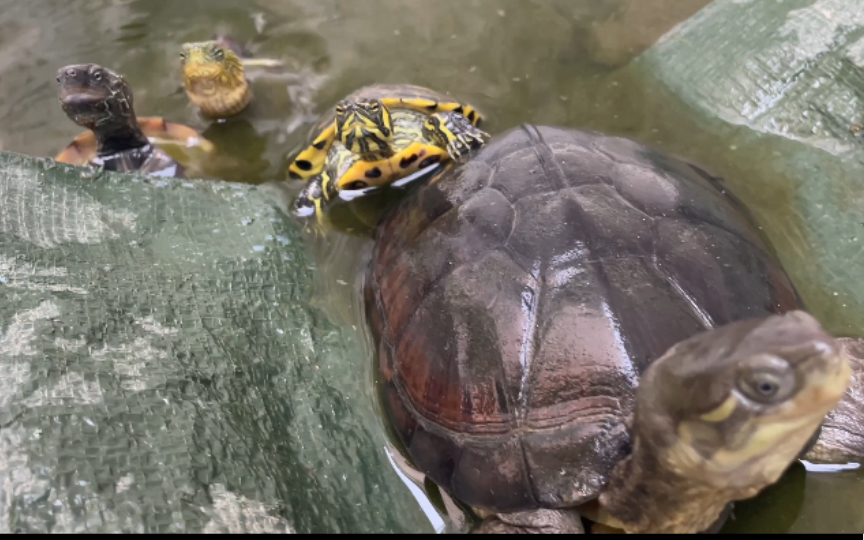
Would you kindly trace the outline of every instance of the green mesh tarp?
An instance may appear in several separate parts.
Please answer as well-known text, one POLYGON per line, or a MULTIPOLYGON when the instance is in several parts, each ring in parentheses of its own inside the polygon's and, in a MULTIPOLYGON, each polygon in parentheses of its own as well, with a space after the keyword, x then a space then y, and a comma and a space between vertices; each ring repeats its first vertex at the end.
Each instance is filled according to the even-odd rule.
POLYGON ((699 121, 701 132, 719 136, 721 141, 701 142, 706 151, 686 151, 689 158, 720 165, 720 172, 753 210, 809 307, 831 331, 864 338, 864 125, 864 3, 859 0, 800 0, 770 1, 716 0, 678 27, 629 67, 654 81, 678 100, 687 106, 665 120, 671 123, 699 121))
POLYGON ((255 188, 223 183, 149 180, 61 166, 49 161, 0 152, 0 532, 431 532, 430 522, 388 461, 384 429, 375 411, 370 355, 362 352, 356 336, 334 326, 309 306, 312 265, 306 258, 295 224, 255 188))
MULTIPOLYGON (((673 30, 624 70, 646 87, 652 130, 672 134, 677 126, 685 136, 670 135, 665 149, 712 166, 751 208, 812 313, 829 329, 841 336, 864 337, 864 125, 864 3, 860 0, 716 0, 673 30)), ((738 505, 727 532, 864 533, 864 471, 859 470, 830 471, 796 468, 780 482, 753 500, 738 505)))

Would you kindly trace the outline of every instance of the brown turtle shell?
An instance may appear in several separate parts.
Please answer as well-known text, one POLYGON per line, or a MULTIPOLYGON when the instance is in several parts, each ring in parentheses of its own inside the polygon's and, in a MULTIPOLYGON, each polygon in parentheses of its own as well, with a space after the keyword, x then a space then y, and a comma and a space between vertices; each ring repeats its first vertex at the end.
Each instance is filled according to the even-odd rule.
POLYGON ((411 194, 381 222, 366 279, 365 294, 371 328, 377 341, 383 408, 415 465, 454 497, 475 507, 500 512, 573 506, 596 498, 612 468, 629 450, 627 426, 639 377, 649 363, 678 342, 714 325, 801 308, 795 289, 761 237, 743 205, 724 190, 722 182, 698 168, 631 141, 590 132, 525 125, 497 137, 470 162, 411 194))
MULTIPOLYGON (((203 138, 197 131, 190 127, 180 124, 169 122, 160 117, 142 117, 137 119, 140 127, 145 136, 156 141, 157 144, 162 143, 177 144, 187 147, 200 146, 206 153, 213 150, 212 143, 203 138)), ((84 166, 90 163, 96 157, 97 147, 97 141, 93 132, 88 130, 79 135, 62 151, 55 157, 55 161, 76 166, 84 166)))

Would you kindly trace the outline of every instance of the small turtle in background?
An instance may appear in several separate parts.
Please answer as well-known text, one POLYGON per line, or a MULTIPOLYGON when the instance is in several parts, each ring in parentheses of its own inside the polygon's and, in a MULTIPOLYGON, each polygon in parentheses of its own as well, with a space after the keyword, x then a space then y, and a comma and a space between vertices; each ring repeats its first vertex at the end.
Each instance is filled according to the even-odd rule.
POLYGON ((190 127, 165 121, 158 117, 137 118, 133 103, 133 93, 127 82, 122 76, 107 68, 96 64, 78 64, 64 67, 58 70, 59 98, 63 111, 75 123, 90 130, 78 136, 54 159, 59 162, 80 166, 89 164, 109 170, 125 172, 136 171, 153 176, 185 178, 184 168, 172 157, 157 147, 151 139, 186 147, 199 146, 208 151, 213 147, 190 127))
POLYGON ((283 65, 279 60, 251 58, 251 52, 228 37, 219 36, 211 40, 182 44, 180 55, 186 92, 193 104, 198 107, 205 116, 212 118, 225 118, 237 115, 246 109, 252 101, 253 95, 250 83, 245 72, 245 67, 277 67, 283 65))
POLYGON ((308 181, 295 202, 295 212, 302 217, 316 215, 319 221, 323 220, 323 205, 338 196, 358 195, 368 190, 411 179, 449 162, 464 162, 483 145, 489 135, 478 128, 483 119, 476 109, 451 97, 423 87, 408 85, 374 85, 359 89, 338 103, 334 109, 313 131, 312 142, 289 165, 289 178, 308 181))

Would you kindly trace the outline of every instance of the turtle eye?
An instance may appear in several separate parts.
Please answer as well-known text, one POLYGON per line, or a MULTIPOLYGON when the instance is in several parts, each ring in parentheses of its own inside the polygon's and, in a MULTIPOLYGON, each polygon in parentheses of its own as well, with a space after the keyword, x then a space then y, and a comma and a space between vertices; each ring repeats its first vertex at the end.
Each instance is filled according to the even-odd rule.
POLYGON ((782 366, 777 362, 770 362, 778 365, 771 365, 766 359, 760 361, 755 365, 739 374, 737 386, 744 395, 756 402, 766 404, 778 403, 789 397, 794 391, 796 384, 795 375, 788 366, 782 366))
POLYGON ((181 61, 185 61, 187 56, 185 52, 181 52, 180 51, 179 56, 181 60, 181 61))
POLYGON ((762 400, 770 400, 779 392, 780 385, 776 379, 769 374, 764 373, 762 374, 754 374, 746 383, 748 393, 762 400))
POLYGON ((102 81, 103 77, 102 71, 101 70, 97 70, 93 72, 92 76, 95 81, 102 81))
POLYGON ((337 115, 338 114, 344 114, 345 112, 345 107, 341 105, 337 105, 336 108, 337 115))
POLYGON ((213 54, 214 54, 214 58, 217 60, 221 60, 224 59, 224 51, 221 49, 216 49, 213 54))
POLYGON ((370 111, 374 112, 378 112, 376 111, 380 110, 380 106, 378 102, 371 102, 369 105, 369 107, 370 111))

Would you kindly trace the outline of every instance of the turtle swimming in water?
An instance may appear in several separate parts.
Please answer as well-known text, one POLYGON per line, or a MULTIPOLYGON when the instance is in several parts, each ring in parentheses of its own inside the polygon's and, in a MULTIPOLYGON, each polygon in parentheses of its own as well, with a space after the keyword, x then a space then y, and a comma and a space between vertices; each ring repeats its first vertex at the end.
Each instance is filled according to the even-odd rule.
POLYGON ((364 190, 389 185, 400 180, 405 181, 451 161, 463 162, 482 146, 488 135, 478 128, 483 119, 476 109, 450 97, 422 87, 407 85, 375 85, 362 88, 338 103, 333 111, 315 129, 313 142, 293 160, 289 167, 289 176, 293 179, 307 180, 307 184, 296 199, 295 210, 301 216, 316 214, 320 219, 323 203, 331 201, 339 192, 364 190))
POLYGON ((416 468, 450 497, 471 507, 483 519, 479 532, 583 532, 582 519, 632 533, 690 533, 709 530, 733 501, 748 499, 779 479, 788 466, 806 451, 830 410, 827 422, 807 460, 859 461, 864 455, 864 413, 860 406, 862 361, 856 366, 857 407, 835 407, 847 391, 853 348, 829 335, 804 309, 795 289, 742 205, 719 180, 701 169, 631 141, 578 130, 525 125, 491 140, 470 162, 415 190, 394 207, 379 225, 364 288, 369 324, 378 346, 378 376, 382 407, 399 443, 416 468))
POLYGON ((253 98, 251 86, 245 71, 245 67, 270 67, 282 65, 278 60, 251 58, 251 53, 232 40, 222 35, 212 40, 192 43, 186 43, 181 46, 180 56, 185 89, 188 96, 204 115, 213 118, 225 118, 237 115, 248 107, 253 98))
POLYGON ((136 171, 153 176, 185 177, 185 171, 181 164, 151 142, 150 138, 187 147, 200 146, 208 151, 213 147, 194 130, 186 126, 169 122, 157 117, 137 118, 134 108, 132 91, 127 82, 122 76, 109 69, 96 64, 77 64, 58 69, 59 99, 63 110, 74 123, 91 130, 80 135, 57 156, 56 161, 80 166, 88 164, 115 171, 136 171))

